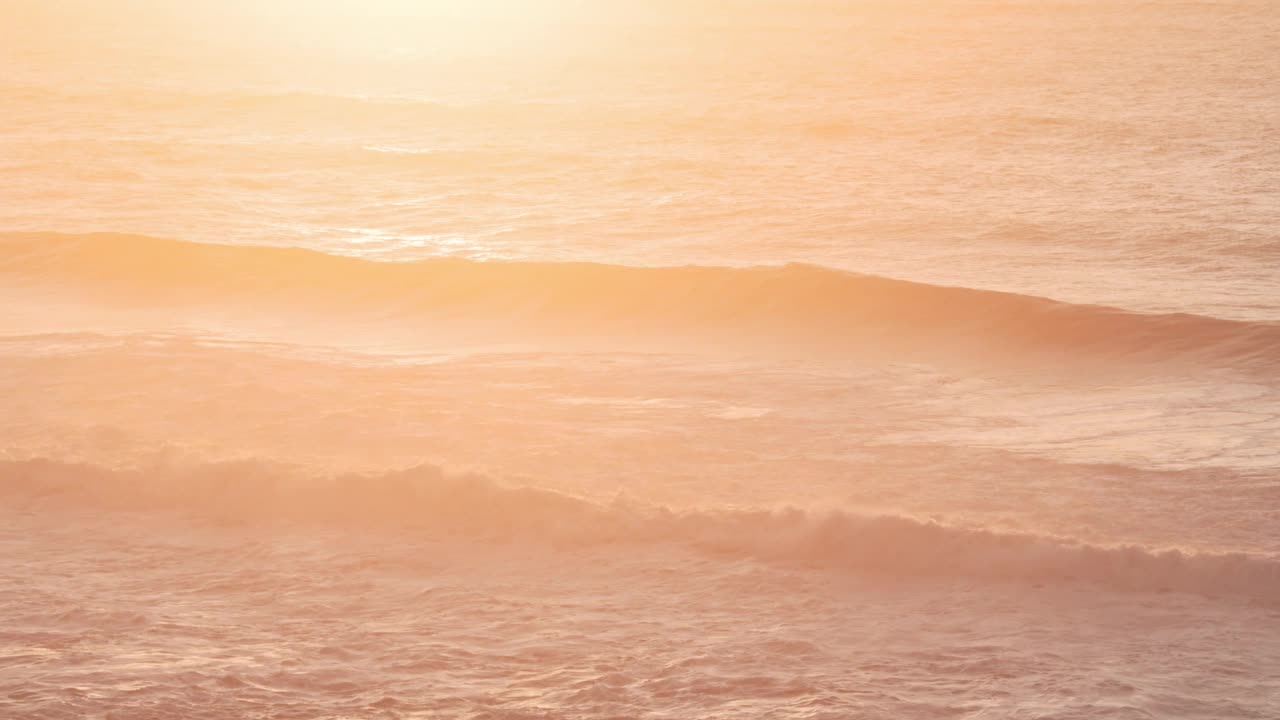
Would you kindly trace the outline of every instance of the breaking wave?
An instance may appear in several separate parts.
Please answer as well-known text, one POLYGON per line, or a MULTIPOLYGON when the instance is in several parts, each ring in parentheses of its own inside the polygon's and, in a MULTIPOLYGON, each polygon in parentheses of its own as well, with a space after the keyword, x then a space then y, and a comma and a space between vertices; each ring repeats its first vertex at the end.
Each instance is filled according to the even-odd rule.
POLYGON ((1280 558, 1242 553, 1197 553, 1132 546, 1102 546, 1060 537, 960 527, 902 516, 830 512, 721 508, 677 510, 622 501, 604 504, 544 489, 506 486, 475 474, 450 475, 431 465, 375 475, 308 476, 265 461, 241 461, 189 466, 125 470, 38 459, 0 462, 0 490, 10 506, 36 512, 65 506, 122 511, 176 511, 233 523, 297 523, 429 533, 474 541, 545 542, 560 546, 672 544, 731 559, 749 558, 796 567, 881 574, 909 578, 952 578, 1044 584, 1082 582, 1135 592, 1184 592, 1280 603, 1280 558))
POLYGON ((1232 320, 1181 313, 1152 314, 1102 306, 1073 304, 1021 294, 927 284, 806 265, 746 267, 645 267, 576 262, 479 261, 445 258, 408 262, 382 262, 295 248, 202 244, 131 235, 21 233, 0 235, 0 272, 19 282, 51 283, 94 294, 95 299, 127 301, 169 307, 177 305, 295 309, 324 313, 325 318, 352 313, 427 329, 433 321, 482 324, 515 333, 544 332, 600 337, 628 334, 670 334, 719 342, 753 341, 809 351, 857 349, 886 345, 949 353, 966 346, 986 353, 1031 350, 1068 356, 1206 362, 1221 365, 1275 368, 1280 362, 1280 323, 1232 320))

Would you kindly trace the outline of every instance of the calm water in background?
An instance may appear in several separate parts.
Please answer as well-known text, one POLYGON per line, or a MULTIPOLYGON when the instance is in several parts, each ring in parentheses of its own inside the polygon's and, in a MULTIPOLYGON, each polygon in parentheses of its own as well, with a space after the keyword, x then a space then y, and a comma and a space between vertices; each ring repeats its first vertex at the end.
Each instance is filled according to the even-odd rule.
POLYGON ((16 717, 801 717, 1271 717, 1280 712, 1280 479, 1280 15, 1266 2, 861 2, 383 3, 317 10, 306 3, 8 2, 0 2, 0 373, 4 500, 0 561, 0 714, 16 717))

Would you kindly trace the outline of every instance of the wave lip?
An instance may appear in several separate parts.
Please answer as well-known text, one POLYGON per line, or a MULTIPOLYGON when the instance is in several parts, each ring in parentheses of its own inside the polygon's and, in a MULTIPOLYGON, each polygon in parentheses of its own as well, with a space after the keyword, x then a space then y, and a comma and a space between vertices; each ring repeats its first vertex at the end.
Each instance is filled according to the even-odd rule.
POLYGON ((724 344, 737 343, 790 347, 804 352, 848 352, 883 346, 946 355, 962 348, 993 356, 1029 351, 1053 354, 1057 363, 1092 358, 1280 369, 1280 324, 1226 319, 1181 313, 1149 314, 1102 306, 1073 304, 1029 295, 921 283, 805 265, 746 267, 640 267, 581 262, 482 261, 447 258, 408 262, 382 262, 295 248, 201 244, 131 235, 12 233, 0 236, 0 273, 27 283, 53 284, 101 298, 168 307, 184 305, 251 308, 256 314, 271 308, 352 314, 425 330, 442 321, 485 328, 499 335, 536 334, 579 337, 662 336, 724 344))
POLYGON ((348 475, 320 478, 303 476, 267 462, 247 461, 144 470, 125 470, 39 459, 0 462, 0 491, 14 506, 31 510, 63 506, 130 511, 187 512, 235 523, 295 523, 429 533, 474 541, 541 542, 570 546, 679 545, 713 555, 831 571, 849 571, 909 578, 947 578, 1040 584, 1091 583, 1117 591, 1194 593, 1280 603, 1280 558, 1242 553, 1207 553, 1133 546, 1107 547, 1059 537, 959 527, 901 516, 829 512, 716 508, 684 511, 620 502, 604 504, 543 489, 504 486, 479 475, 450 475, 431 465, 375 475, 348 475))

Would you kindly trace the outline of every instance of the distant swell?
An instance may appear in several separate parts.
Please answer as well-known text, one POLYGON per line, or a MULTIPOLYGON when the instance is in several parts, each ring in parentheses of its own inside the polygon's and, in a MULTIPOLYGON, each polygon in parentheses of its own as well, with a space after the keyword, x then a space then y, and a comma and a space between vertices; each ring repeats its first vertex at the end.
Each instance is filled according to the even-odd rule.
POLYGON ((1280 559, 1256 555, 1191 553, 1134 546, 1104 547, 1056 537, 955 527, 903 517, 779 510, 706 509, 683 511, 618 502, 606 505, 546 490, 504 486, 475 475, 452 476, 427 466, 383 474, 310 478, 270 464, 250 461, 143 470, 119 470, 45 460, 0 462, 0 495, 9 507, 41 512, 56 507, 88 507, 101 510, 191 512, 229 523, 306 523, 447 535, 474 541, 547 542, 559 545, 676 544, 720 557, 747 558, 799 567, 891 575, 1037 583, 1091 582, 1115 590, 1147 592, 1178 591, 1280 603, 1280 559))
POLYGON ((1148 314, 1101 306, 1072 304, 1026 295, 919 283, 803 265, 738 268, 716 267, 642 267, 573 262, 484 262, 443 258, 413 262, 379 262, 294 248, 200 244, 128 235, 72 235, 28 233, 0 235, 0 275, 16 283, 51 284, 102 298, 162 307, 250 308, 255 314, 273 309, 318 312, 329 318, 344 314, 431 330, 433 323, 483 327, 496 334, 578 335, 583 337, 672 336, 715 343, 751 342, 814 352, 907 347, 933 353, 1043 351, 1063 360, 1085 357, 1186 361, 1274 369, 1280 365, 1280 324, 1231 320, 1187 314, 1148 314))

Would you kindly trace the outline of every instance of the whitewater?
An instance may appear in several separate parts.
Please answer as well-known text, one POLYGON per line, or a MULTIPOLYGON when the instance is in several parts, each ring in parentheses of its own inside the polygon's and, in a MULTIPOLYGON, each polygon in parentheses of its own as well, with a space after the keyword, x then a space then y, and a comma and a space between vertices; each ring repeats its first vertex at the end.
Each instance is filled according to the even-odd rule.
POLYGON ((0 0, 0 537, 0 718, 966 718, 1280 718, 1280 93, 1280 17, 1268 2, 717 0, 587 3, 570 0, 168 3, 161 0, 0 0))

